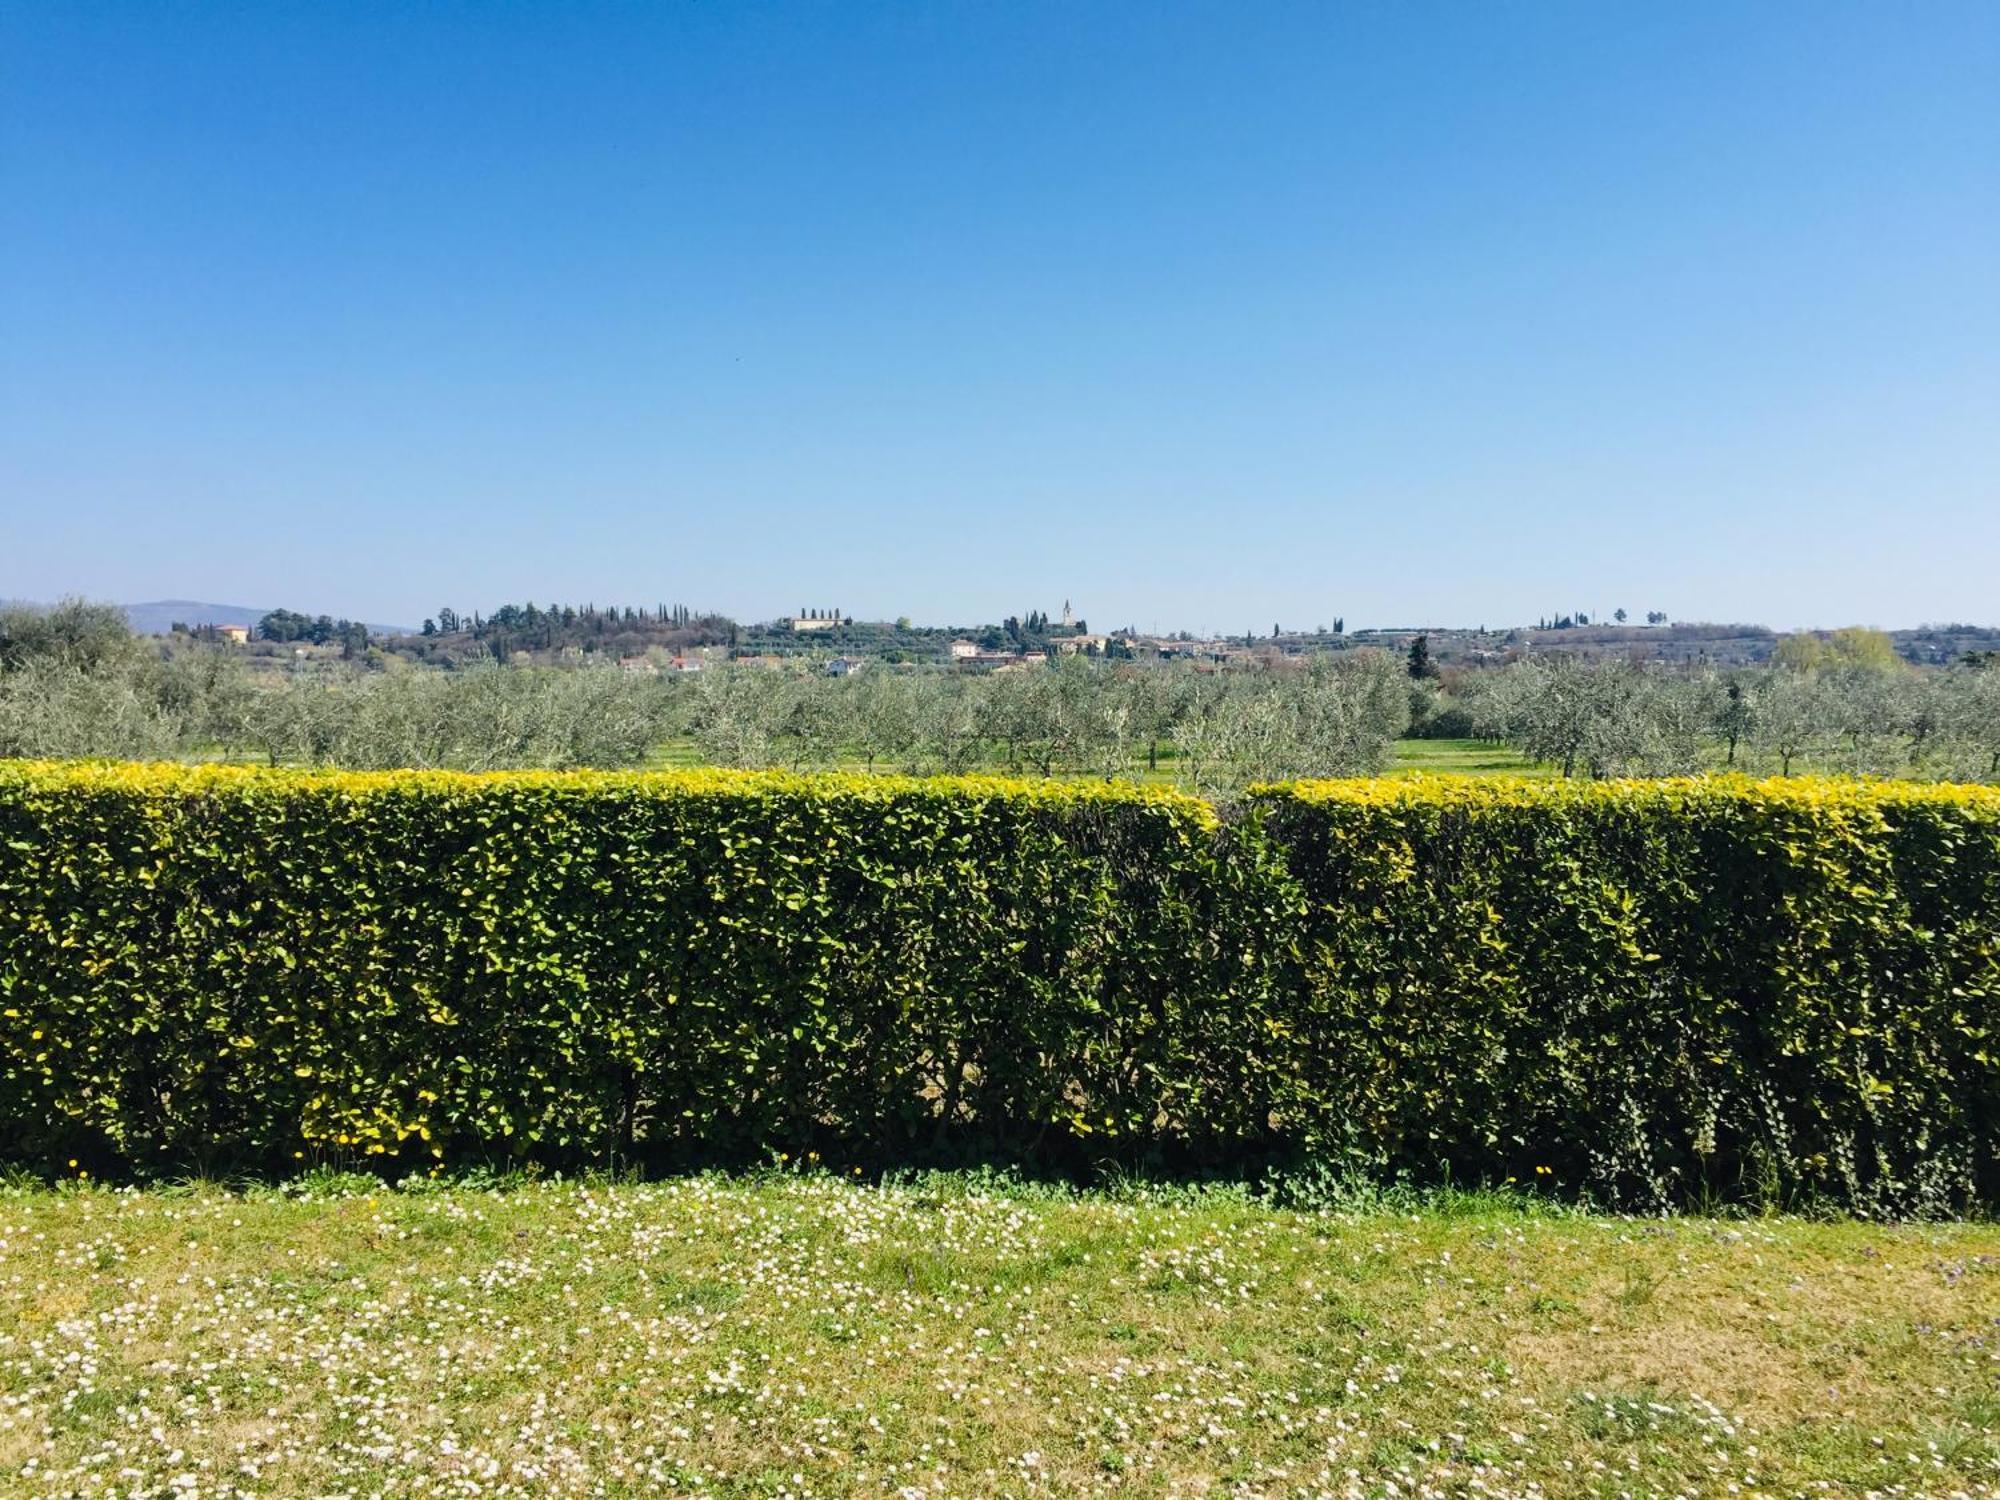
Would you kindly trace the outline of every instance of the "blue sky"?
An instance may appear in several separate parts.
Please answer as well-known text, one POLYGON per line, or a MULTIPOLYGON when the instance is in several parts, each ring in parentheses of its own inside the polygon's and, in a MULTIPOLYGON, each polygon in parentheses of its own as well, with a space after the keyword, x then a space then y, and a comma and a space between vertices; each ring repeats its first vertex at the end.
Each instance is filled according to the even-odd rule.
POLYGON ((1219 4, 48 4, 0 0, 0 596, 189 597, 403 620, 510 600, 683 601, 757 619, 809 604, 952 623, 1073 601, 1100 628, 1514 622, 1571 607, 1798 625, 2000 617, 2000 5, 1219 4))

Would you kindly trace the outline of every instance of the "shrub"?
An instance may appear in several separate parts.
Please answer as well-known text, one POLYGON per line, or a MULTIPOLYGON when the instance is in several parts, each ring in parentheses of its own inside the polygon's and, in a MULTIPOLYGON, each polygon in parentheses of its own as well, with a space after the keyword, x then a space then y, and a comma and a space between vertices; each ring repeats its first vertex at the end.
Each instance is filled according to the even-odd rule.
POLYGON ((1826 1199, 1865 1211, 1912 1212, 1993 1200, 2000 1095, 1993 1029, 2000 997, 2000 792, 1891 784, 1720 779, 1582 784, 1517 781, 1336 782, 1264 790, 1258 797, 1310 910, 1290 1009, 1282 1010, 1283 1127, 1320 1155, 1374 1174, 1561 1183, 1615 1203, 1657 1206, 1708 1194, 1793 1203, 1826 1199))
POLYGON ((845 1149, 912 1163, 967 1146, 1057 1168, 1097 1159, 1252 1166, 1286 1153, 1335 1176, 1545 1185, 1646 1208, 1711 1196, 1888 1213, 1939 1212, 1997 1200, 2000 1084, 1992 1031, 2000 987, 2000 791, 1819 781, 1595 783, 1419 780, 1309 783, 1260 789, 1230 816, 1180 794, 1105 784, 740 773, 377 773, 0 763, 0 1132, 17 1158, 170 1168, 368 1157, 670 1162, 845 1149))
POLYGON ((630 1152, 724 1156, 862 1138, 895 1155, 964 1127, 1019 1151, 1048 1136, 1241 1133, 1241 1094, 1227 1068, 1248 1050, 1189 1010, 1226 1003, 1256 962, 1230 934, 1244 932, 1213 811, 1193 798, 1132 788, 739 773, 319 773, 214 767, 13 765, 0 772, 0 1124, 22 1153, 106 1155, 144 1164, 340 1151, 376 1155, 506 1151, 561 1160, 630 1152))

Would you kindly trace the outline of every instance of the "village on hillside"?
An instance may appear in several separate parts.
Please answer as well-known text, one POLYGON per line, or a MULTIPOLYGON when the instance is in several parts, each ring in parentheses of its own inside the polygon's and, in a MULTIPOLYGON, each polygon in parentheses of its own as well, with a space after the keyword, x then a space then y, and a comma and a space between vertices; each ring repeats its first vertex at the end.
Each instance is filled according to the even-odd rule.
MULTIPOLYGON (((506 604, 487 614, 441 609, 417 630, 389 631, 344 619, 277 609, 246 623, 250 611, 188 605, 159 635, 239 646, 252 656, 300 659, 335 656, 353 660, 373 652, 446 667, 484 659, 522 665, 608 659, 639 676, 694 673, 717 664, 777 667, 811 664, 833 677, 851 676, 873 665, 928 665, 981 674, 1027 671, 1066 656, 1129 662, 1183 662, 1198 671, 1266 668, 1324 653, 1373 647, 1404 655, 1421 636, 1429 660, 1440 668, 1503 665, 1541 655, 1679 666, 1755 666, 1771 660, 1785 634, 1762 625, 1676 621, 1657 609, 1636 620, 1619 608, 1606 620, 1585 611, 1551 614, 1528 626, 1401 625, 1349 629, 1338 615, 1330 623, 1229 634, 1146 630, 1130 625, 1095 631, 1067 599, 1054 614, 1034 609, 990 624, 925 626, 908 619, 864 620, 835 607, 811 607, 751 625, 684 605, 627 606, 506 604)), ((1886 632, 1898 656, 1914 665, 1944 665, 2000 648, 2000 627, 1942 623, 1886 632)), ((131 606, 135 625, 154 606, 131 606)))

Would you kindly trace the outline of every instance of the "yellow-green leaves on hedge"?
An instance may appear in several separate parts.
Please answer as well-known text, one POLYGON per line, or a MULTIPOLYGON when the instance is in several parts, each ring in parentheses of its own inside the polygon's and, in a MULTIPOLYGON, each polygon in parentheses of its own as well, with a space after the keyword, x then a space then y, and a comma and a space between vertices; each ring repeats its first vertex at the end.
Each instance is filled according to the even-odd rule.
POLYGON ((911 1152, 949 1127, 1010 1145, 1083 1132, 1121 1142, 1171 1128, 1213 1132, 1244 1108, 1235 1078, 1209 1078, 1212 1044, 1182 1006, 1211 1004, 1258 971, 1254 952, 1232 950, 1214 811, 1189 797, 1131 788, 738 773, 342 774, 164 766, 0 765, 0 1120, 10 1154, 62 1159, 82 1151, 144 1164, 287 1157, 326 1149, 398 1157, 501 1150, 562 1160, 752 1153, 844 1137, 911 1152))
POLYGON ((2000 793, 1964 788, 1733 779, 1595 784, 1441 780, 1339 782, 1261 789, 1228 816, 1180 795, 1116 786, 737 773, 346 774, 159 766, 0 763, 0 1155, 42 1164, 82 1155, 151 1169, 288 1161, 298 1152, 415 1159, 507 1153, 554 1161, 716 1159, 841 1146, 904 1161, 968 1143, 1054 1164, 1149 1155, 1240 1166, 1296 1152, 1374 1174, 1551 1184, 1634 1205, 1719 1195, 1902 1212, 1994 1201, 2000 1124, 2000 793))
POLYGON ((1715 778, 1601 783, 1449 780, 1335 782, 1259 790, 1269 835, 1283 844, 1310 906, 1288 1039, 1286 1130, 1370 1169, 1585 1186, 1608 1201, 1651 1205, 1713 1194, 1766 1201, 1829 1200, 1871 1213, 1943 1210, 1994 1197, 2000 1130, 2000 791, 1895 783, 1715 778))

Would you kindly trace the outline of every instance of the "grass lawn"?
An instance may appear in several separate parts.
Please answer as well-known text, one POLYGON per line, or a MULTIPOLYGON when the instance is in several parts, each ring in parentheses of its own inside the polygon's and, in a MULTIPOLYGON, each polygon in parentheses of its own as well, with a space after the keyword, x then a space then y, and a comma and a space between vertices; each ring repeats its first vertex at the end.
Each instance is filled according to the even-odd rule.
POLYGON ((1477 740, 1441 739, 1401 739, 1390 747, 1389 774, 1438 773, 1485 775, 1505 773, 1534 776, 1554 776, 1558 768, 1533 762, 1514 749, 1477 740))
MULTIPOLYGON (((1388 775, 1412 773, 1486 775, 1506 773, 1534 776, 1554 776, 1557 768, 1530 761, 1514 749, 1477 740, 1443 739, 1401 739, 1389 746, 1388 775)), ((681 739, 661 744, 647 762, 648 769, 677 769, 708 764, 694 742, 681 739)), ((1171 782, 1174 778, 1172 745, 1163 746, 1158 770, 1149 770, 1143 751, 1135 755, 1129 775, 1141 782, 1171 782)), ((996 746, 994 755, 980 768, 989 772, 1012 774, 996 746)), ((841 770, 870 769, 860 755, 848 755, 839 760, 841 770)), ((892 769, 885 764, 877 769, 892 769)))
POLYGON ((2000 1483, 2000 1228, 1765 1221, 1598 1219, 1473 1198, 1421 1209, 1277 1210, 1227 1190, 1075 1195, 949 1175, 883 1187, 813 1175, 420 1190, 13 1190, 0 1195, 0 1492, 12 1495, 716 1494, 745 1495, 1241 1494, 1246 1495, 1994 1494, 2000 1483))

